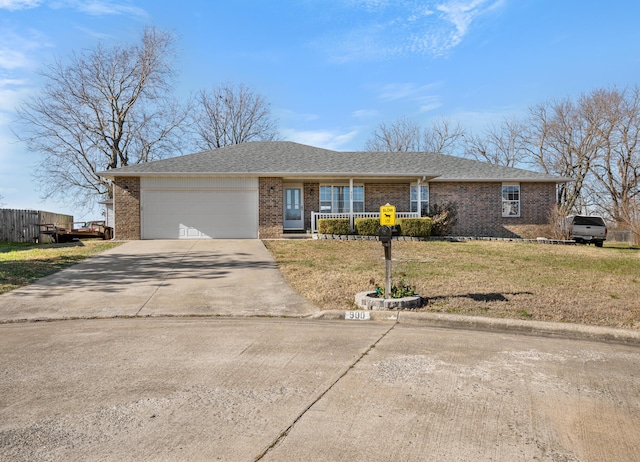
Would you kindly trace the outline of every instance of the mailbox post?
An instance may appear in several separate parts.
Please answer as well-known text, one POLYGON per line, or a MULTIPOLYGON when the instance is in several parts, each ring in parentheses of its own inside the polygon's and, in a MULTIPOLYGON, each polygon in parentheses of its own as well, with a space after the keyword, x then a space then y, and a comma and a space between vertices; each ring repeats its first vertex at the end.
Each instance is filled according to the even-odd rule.
POLYGON ((391 267, 392 263, 391 256, 392 229, 388 226, 380 226, 378 234, 379 239, 383 246, 385 255, 385 299, 391 298, 391 267))
POLYGON ((396 207, 388 203, 385 205, 380 207, 380 223, 381 225, 378 236, 384 248, 385 254, 385 264, 386 268, 385 273, 385 299, 391 299, 391 277, 392 263, 391 256, 392 226, 395 226, 396 214, 396 207))

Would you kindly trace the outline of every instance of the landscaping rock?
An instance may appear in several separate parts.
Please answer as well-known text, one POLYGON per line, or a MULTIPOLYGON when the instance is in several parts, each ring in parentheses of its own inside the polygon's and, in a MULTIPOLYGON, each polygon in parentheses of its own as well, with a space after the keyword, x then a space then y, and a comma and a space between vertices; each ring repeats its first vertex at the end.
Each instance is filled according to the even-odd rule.
POLYGON ((375 292, 361 292, 355 295, 355 303, 360 307, 369 310, 393 310, 414 309, 422 306, 422 298, 418 295, 399 298, 393 298, 387 299, 379 297, 375 292))

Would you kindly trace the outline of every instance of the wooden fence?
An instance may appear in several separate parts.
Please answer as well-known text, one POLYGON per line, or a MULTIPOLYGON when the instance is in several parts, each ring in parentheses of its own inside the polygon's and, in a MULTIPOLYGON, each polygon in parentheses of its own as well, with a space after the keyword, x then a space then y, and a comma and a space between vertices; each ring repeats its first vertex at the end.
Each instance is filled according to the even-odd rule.
POLYGON ((40 242, 38 243, 50 242, 50 236, 44 235, 40 232, 45 228, 39 225, 59 223, 71 223, 74 221, 73 216, 43 211, 6 209, 0 209, 0 241, 15 242, 40 242))

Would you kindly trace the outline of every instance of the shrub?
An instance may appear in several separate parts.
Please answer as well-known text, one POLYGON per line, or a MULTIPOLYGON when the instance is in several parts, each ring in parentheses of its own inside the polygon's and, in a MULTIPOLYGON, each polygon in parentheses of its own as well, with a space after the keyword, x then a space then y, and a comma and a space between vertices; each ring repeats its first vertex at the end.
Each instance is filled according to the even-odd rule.
MULTIPOLYGON (((390 298, 401 298, 408 297, 416 295, 415 288, 410 284, 405 283, 404 279, 402 277, 399 281, 395 282, 391 281, 391 291, 390 298)), ((385 288, 376 283, 372 277, 369 282, 370 284, 375 286, 376 296, 383 298, 385 297, 385 288)))
POLYGON ((357 234, 361 235, 372 236, 377 236, 380 226, 380 220, 377 218, 359 218, 355 220, 355 225, 357 234))
POLYGON ((431 235, 436 236, 445 236, 450 234, 452 229, 457 223, 457 204, 454 202, 450 202, 440 205, 436 203, 430 204, 430 211, 429 215, 432 220, 431 235))
POLYGON ((432 219, 428 217, 424 217, 422 218, 402 218, 397 220, 396 226, 399 230, 399 234, 405 236, 428 238, 431 235, 432 219))
POLYGON ((350 234, 350 222, 348 218, 334 218, 330 219, 322 219, 318 221, 318 232, 322 234, 336 234, 345 235, 350 234))

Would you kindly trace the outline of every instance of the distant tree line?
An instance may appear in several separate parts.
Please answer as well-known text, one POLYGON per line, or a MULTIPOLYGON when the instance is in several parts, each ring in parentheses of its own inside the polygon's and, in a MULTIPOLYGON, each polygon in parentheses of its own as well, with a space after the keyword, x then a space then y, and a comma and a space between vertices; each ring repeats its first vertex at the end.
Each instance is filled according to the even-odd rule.
MULTIPOLYGON (((187 101, 179 102, 173 93, 176 86, 175 57, 176 36, 169 32, 146 27, 137 43, 108 47, 103 44, 70 56, 67 60, 58 59, 42 69, 43 87, 39 93, 24 100, 18 109, 19 121, 15 131, 30 151, 42 154, 35 174, 45 198, 57 196, 77 206, 90 206, 99 198, 112 197, 111 183, 99 176, 97 172, 169 157, 194 150, 214 150, 228 145, 257 140, 275 140, 280 136, 268 100, 245 84, 223 83, 201 91, 187 101)), ((577 97, 546 101, 531 107, 524 117, 510 117, 475 134, 447 118, 438 118, 425 127, 408 117, 380 124, 372 133, 365 146, 368 151, 444 153, 468 157, 498 165, 532 168, 572 180, 559 186, 557 198, 558 215, 591 212, 601 213, 620 226, 634 229, 640 241, 640 91, 638 87, 619 89, 615 87, 595 90, 577 97)))
POLYGON ((557 213, 559 217, 572 213, 597 213, 603 215, 620 227, 634 230, 636 241, 640 240, 640 87, 597 89, 573 99, 569 98, 545 101, 529 108, 526 116, 506 118, 499 124, 490 126, 477 135, 446 119, 438 119, 429 126, 421 127, 416 121, 403 117, 393 122, 379 124, 366 143, 366 150, 395 152, 414 151, 453 154, 472 158, 497 165, 532 168, 550 174, 564 177, 572 180, 558 186, 557 213))

